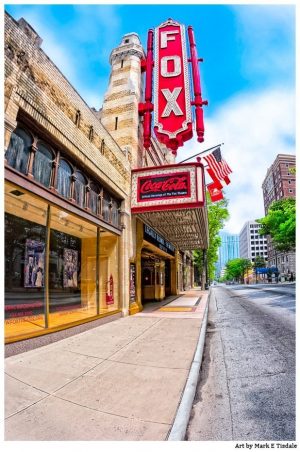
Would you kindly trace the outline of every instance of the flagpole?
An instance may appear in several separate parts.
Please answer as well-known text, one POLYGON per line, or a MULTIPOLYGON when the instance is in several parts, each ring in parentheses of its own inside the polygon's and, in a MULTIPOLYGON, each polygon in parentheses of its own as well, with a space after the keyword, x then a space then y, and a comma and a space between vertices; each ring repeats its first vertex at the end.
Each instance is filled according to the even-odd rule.
POLYGON ((183 160, 180 162, 177 163, 179 164, 183 163, 199 155, 207 152, 211 150, 220 146, 224 145, 224 143, 220 143, 220 144, 214 146, 210 148, 200 152, 188 158, 183 160))

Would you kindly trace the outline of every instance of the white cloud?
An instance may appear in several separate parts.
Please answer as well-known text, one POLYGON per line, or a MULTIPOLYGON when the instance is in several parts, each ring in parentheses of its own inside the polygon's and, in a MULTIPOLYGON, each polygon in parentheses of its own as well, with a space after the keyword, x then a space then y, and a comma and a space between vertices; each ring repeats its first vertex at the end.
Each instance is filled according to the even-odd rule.
POLYGON ((273 79, 285 78, 289 76, 293 77, 295 66, 295 5, 283 5, 233 5, 231 6, 236 16, 236 27, 239 39, 241 43, 241 72, 248 75, 268 74, 273 79))
POLYGON ((231 183, 225 189, 225 194, 229 201, 230 218, 225 227, 228 232, 239 233, 245 221, 256 219, 264 215, 264 209, 261 185, 268 169, 278 154, 295 154, 293 143, 295 130, 295 98, 292 90, 286 90, 281 87, 277 87, 266 91, 253 93, 248 92, 231 99, 220 108, 212 118, 205 120, 205 142, 200 144, 193 140, 191 144, 187 143, 184 151, 179 149, 177 161, 180 161, 189 156, 202 151, 216 144, 224 142, 224 146, 221 147, 223 158, 227 161, 233 172, 230 176, 231 183))

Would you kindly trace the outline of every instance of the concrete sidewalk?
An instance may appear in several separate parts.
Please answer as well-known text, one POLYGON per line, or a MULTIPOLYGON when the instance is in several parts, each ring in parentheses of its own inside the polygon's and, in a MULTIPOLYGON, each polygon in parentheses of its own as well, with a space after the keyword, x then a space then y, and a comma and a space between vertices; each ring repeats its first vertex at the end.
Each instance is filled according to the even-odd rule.
POLYGON ((195 354, 209 293, 194 289, 183 294, 168 304, 150 304, 141 313, 114 321, 62 340, 6 359, 5 365, 5 440, 41 440, 52 441, 71 440, 124 440, 128 441, 147 440, 165 441, 173 424, 195 354))

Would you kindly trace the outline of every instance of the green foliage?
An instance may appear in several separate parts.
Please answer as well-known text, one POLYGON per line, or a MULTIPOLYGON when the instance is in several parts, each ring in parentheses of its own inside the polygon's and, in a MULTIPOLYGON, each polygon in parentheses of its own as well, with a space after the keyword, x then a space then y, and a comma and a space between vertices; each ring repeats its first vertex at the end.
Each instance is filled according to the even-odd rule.
MULTIPOLYGON (((229 213, 227 208, 228 202, 226 199, 224 199, 216 203, 211 203, 210 196, 207 191, 206 196, 208 219, 209 245, 207 252, 208 272, 208 279, 210 280, 214 279, 215 269, 215 265, 218 259, 218 249, 221 243, 221 239, 218 234, 220 230, 224 227, 225 220, 229 218, 229 213)), ((194 250, 194 258, 195 264, 198 268, 201 275, 202 272, 203 262, 203 255, 202 250, 194 250)))
POLYGON ((295 233, 296 225, 296 204, 294 198, 286 198, 272 203, 266 216, 256 221, 263 225, 259 231, 261 235, 270 235, 275 247, 278 251, 291 251, 295 250, 296 231, 295 233))
POLYGON ((224 279, 227 280, 234 280, 238 281, 243 282, 245 273, 249 270, 252 269, 252 264, 251 260, 243 258, 236 258, 227 262, 226 267, 224 279))
POLYGON ((257 268, 264 268, 266 267, 266 263, 263 257, 264 256, 256 256, 253 263, 253 267, 254 269, 257 268))

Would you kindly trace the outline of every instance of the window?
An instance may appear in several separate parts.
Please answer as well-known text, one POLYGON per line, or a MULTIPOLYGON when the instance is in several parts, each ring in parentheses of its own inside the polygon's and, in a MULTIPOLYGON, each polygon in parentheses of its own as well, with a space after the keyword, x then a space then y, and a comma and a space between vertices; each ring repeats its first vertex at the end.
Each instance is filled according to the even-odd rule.
POLYGON ((92 182, 90 184, 90 204, 89 206, 92 212, 96 215, 98 214, 98 201, 99 193, 100 191, 98 186, 92 182))
POLYGON ((119 219, 120 207, 118 202, 114 200, 112 200, 112 224, 115 226, 119 227, 119 219))
POLYGON ((23 173, 23 174, 27 174, 27 169, 30 150, 32 143, 32 139, 29 134, 27 134, 22 128, 17 128, 12 134, 8 148, 5 155, 7 161, 10 166, 23 173))
POLYGON ((100 151, 102 155, 104 155, 105 147, 105 142, 103 138, 101 141, 100 151))
POLYGON ((85 199, 86 187, 87 183, 85 178, 81 172, 77 171, 75 174, 76 178, 75 180, 74 195, 75 202, 81 207, 85 207, 85 199))
POLYGON ((58 172, 57 183, 57 191, 63 196, 69 199, 70 195, 71 181, 72 169, 70 165, 64 160, 60 160, 58 172))
POLYGON ((5 182, 5 271, 5 332, 7 337, 39 331, 45 328, 44 315, 44 294, 45 278, 44 280, 47 206, 44 201, 34 196, 22 188, 22 192, 12 184, 5 182))
POLYGON ((35 155, 33 167, 33 173, 34 179, 44 185, 44 186, 49 187, 51 178, 52 163, 53 157, 51 152, 43 143, 38 143, 38 148, 35 155))
POLYGON ((90 126, 89 131, 89 140, 92 141, 93 141, 94 135, 94 131, 93 126, 90 126))
POLYGON ((75 124, 79 129, 80 125, 81 117, 81 112, 78 110, 77 110, 75 118, 75 124))
POLYGON ((289 189, 289 193, 293 193, 293 190, 291 189, 289 189))
POLYGON ((104 192, 103 201, 103 212, 102 210, 103 219, 108 222, 111 222, 111 214, 110 216, 111 208, 111 197, 107 194, 109 193, 104 192))
POLYGON ((97 264, 96 257, 97 235, 97 228, 93 225, 76 216, 54 207, 51 207, 51 212, 49 254, 49 301, 50 321, 57 325, 70 322, 70 317, 73 321, 93 316, 97 314, 97 300, 96 281, 97 275, 96 268, 97 264))
POLYGON ((115 130, 117 130, 118 126, 118 117, 115 117, 115 130))

